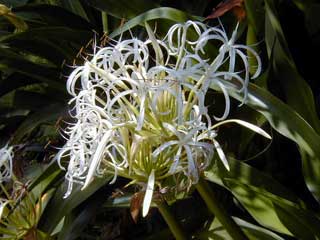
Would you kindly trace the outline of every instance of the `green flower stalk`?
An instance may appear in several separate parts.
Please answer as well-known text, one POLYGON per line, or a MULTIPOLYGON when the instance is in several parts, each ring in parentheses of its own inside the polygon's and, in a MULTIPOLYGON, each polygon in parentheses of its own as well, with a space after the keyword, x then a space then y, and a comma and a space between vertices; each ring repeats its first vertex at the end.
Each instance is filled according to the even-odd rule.
MULTIPOLYGON (((173 25, 163 39, 158 39, 147 24, 148 37, 145 41, 136 38, 112 40, 109 46, 101 48, 97 47, 91 60, 87 60, 84 65, 76 68, 67 79, 67 90, 73 96, 69 103, 73 106, 70 112, 75 121, 62 132, 67 141, 56 157, 62 169, 61 159, 66 156, 70 158, 66 173, 68 188, 65 197, 69 196, 75 183, 82 185, 82 189, 88 187, 94 178, 112 174, 113 178, 110 183, 114 183, 118 175, 131 179, 133 183, 140 185, 145 194, 143 205, 143 216, 147 216, 152 200, 154 190, 162 188, 166 179, 171 178, 178 184, 182 178, 185 182, 187 187, 198 182, 201 174, 211 162, 216 151, 227 170, 229 167, 228 162, 219 143, 216 139, 217 133, 215 129, 218 125, 212 125, 212 120, 218 121, 225 120, 229 114, 230 104, 228 89, 235 89, 247 96, 250 66, 247 57, 243 51, 249 51, 256 57, 258 65, 253 77, 257 77, 261 70, 260 57, 250 48, 243 45, 235 44, 236 29, 229 40, 223 29, 208 26, 199 22, 189 21, 173 25), (225 109, 223 115, 210 117, 204 100, 211 85, 218 85, 225 98, 225 109), (209 42, 218 43, 219 53, 212 58, 204 58, 205 49, 209 42), (244 71, 236 71, 236 61, 241 61, 244 67, 244 71), (230 79, 239 83, 235 85, 230 79), (189 32, 194 32, 190 38, 189 32)), ((238 120, 240 124, 248 126, 261 134, 268 135, 263 130, 255 128, 251 125, 238 120)))

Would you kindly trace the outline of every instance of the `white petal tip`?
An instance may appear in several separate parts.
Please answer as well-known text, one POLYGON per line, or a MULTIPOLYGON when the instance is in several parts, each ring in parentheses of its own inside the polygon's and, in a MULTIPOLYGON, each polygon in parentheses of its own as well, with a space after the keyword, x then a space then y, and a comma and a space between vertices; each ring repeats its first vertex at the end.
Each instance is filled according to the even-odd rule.
POLYGON ((148 179, 147 187, 143 202, 142 215, 144 217, 146 217, 147 216, 151 205, 153 193, 155 180, 155 175, 154 170, 152 170, 150 175, 148 179))
POLYGON ((85 183, 81 189, 82 192, 84 190, 90 185, 91 181, 90 181, 86 182, 85 183))
POLYGON ((230 169, 229 165, 224 165, 227 171, 230 171, 230 169))
POLYGON ((247 128, 263 136, 268 139, 272 139, 272 137, 265 131, 259 127, 255 125, 242 120, 236 119, 231 119, 224 122, 234 122, 247 128))

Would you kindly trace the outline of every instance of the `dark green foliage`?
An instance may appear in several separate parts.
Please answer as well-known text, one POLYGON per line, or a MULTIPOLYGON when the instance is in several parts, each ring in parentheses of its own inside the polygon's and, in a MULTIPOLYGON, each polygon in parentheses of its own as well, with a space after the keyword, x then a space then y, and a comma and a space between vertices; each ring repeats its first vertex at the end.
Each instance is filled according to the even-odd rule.
MULTIPOLYGON (((69 121, 68 106, 69 96, 65 89, 66 78, 76 64, 81 65, 92 51, 90 39, 100 39, 103 35, 103 29, 109 31, 111 37, 116 39, 123 32, 129 29, 138 37, 146 35, 144 25, 146 21, 158 29, 157 34, 165 36, 167 28, 174 22, 181 22, 189 19, 202 21, 220 1, 164 1, 134 0, 128 1, 52 0, 14 1, 7 0, 0 3, 12 8, 13 13, 29 27, 21 31, 4 17, 0 17, 0 147, 7 142, 24 145, 18 152, 22 160, 14 162, 16 174, 23 180, 31 179, 28 191, 34 195, 36 204, 46 192, 48 196, 34 231, 43 239, 130 239, 169 239, 173 237, 157 210, 152 210, 146 219, 139 218, 135 224, 130 215, 130 198, 135 192, 134 188, 124 188, 128 181, 121 179, 114 185, 108 185, 109 178, 96 179, 85 191, 76 191, 67 199, 62 198, 65 191, 64 173, 52 160, 57 148, 64 144, 59 132, 65 121, 69 121), (27 175, 33 168, 38 168, 34 175, 27 175)), ((320 123, 319 119, 320 105, 320 86, 318 77, 320 45, 319 5, 316 1, 272 0, 245 0, 246 19, 240 23, 240 33, 238 41, 253 45, 263 60, 263 74, 249 85, 249 94, 244 106, 238 107, 244 96, 235 91, 230 93, 232 100, 231 117, 245 120, 260 126, 273 135, 272 143, 238 126, 222 127, 219 131, 225 131, 220 141, 230 162, 231 170, 227 172, 218 160, 204 174, 216 190, 218 197, 250 239, 303 239, 307 240, 320 239, 320 123)), ((230 239, 229 235, 214 216, 210 215, 197 193, 192 192, 188 198, 174 202, 171 208, 187 233, 195 239, 230 239)), ((225 29, 230 33, 237 20, 232 14, 228 13, 220 19, 226 24, 225 29)), ((219 105, 220 93, 213 90, 211 96, 219 105)), ((214 54, 218 50, 212 46, 205 54, 214 54)), ((208 24, 217 26, 218 20, 209 20, 208 24)), ((5 233, 5 226, 1 224, 0 235, 5 233)))

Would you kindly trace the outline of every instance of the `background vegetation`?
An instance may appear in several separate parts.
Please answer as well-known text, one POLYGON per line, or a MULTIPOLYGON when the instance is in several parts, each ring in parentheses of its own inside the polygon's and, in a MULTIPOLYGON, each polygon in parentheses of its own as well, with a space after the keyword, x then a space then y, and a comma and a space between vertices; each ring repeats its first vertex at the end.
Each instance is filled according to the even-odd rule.
MULTIPOLYGON (((9 182, 5 184, 16 204, 6 220, 2 219, 0 225, 0 233, 4 239, 169 239, 173 236, 157 209, 152 209, 147 218, 137 216, 138 207, 133 203, 137 193, 134 188, 124 188, 127 181, 120 178, 113 186, 105 183, 110 179, 97 179, 84 191, 76 191, 67 199, 61 199, 65 191, 64 173, 52 159, 58 148, 64 144, 59 132, 69 118, 67 102, 70 98, 65 89, 66 77, 72 70, 73 66, 82 64, 92 51, 92 39, 96 39, 102 46, 108 35, 116 39, 123 30, 130 29, 133 35, 143 38, 146 34, 143 24, 146 20, 153 26, 157 25, 157 34, 164 36, 170 25, 190 19, 204 21, 213 26, 219 24, 211 10, 216 7, 229 37, 236 23, 240 20, 238 41, 253 46, 263 59, 263 74, 249 85, 249 96, 246 105, 238 107, 243 97, 232 91, 232 117, 242 119, 258 125, 273 135, 272 143, 240 127, 224 128, 219 140, 228 156, 232 168, 228 173, 219 162, 205 172, 205 176, 219 201, 251 239, 320 239, 320 123, 319 119, 320 83, 318 75, 320 47, 320 4, 311 0, 264 0, 226 1, 218 8, 219 0, 129 0, 1 0, 0 11, 0 145, 8 143, 17 145, 14 160, 14 174, 24 185, 14 186, 9 182)), ((229 235, 213 215, 209 213, 205 204, 195 190, 186 198, 172 202, 169 208, 180 222, 187 235, 196 239, 230 239, 229 235)), ((213 107, 219 109, 221 93, 211 90, 213 107)), ((214 54, 217 49, 211 49, 207 54, 214 54)))

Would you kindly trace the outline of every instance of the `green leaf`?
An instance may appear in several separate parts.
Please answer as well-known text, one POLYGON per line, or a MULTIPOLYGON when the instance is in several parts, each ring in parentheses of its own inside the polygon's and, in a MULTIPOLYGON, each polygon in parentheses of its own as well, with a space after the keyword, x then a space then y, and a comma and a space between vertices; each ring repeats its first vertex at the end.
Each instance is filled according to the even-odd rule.
MULTIPOLYGON (((88 41, 93 35, 90 31, 73 29, 68 27, 61 27, 57 26, 57 27, 52 26, 54 27, 49 26, 51 27, 38 27, 22 33, 18 33, 23 37, 20 38, 26 38, 30 39, 34 37, 37 37, 45 39, 64 41, 69 41, 80 44, 86 44, 88 41)), ((1 42, 6 42, 17 38, 17 34, 10 34, 12 35, 5 36, 1 38, 0 39, 1 42)))
POLYGON ((45 35, 41 36, 26 34, 15 34, 7 41, 2 41, 11 47, 26 52, 34 54, 35 56, 39 56, 49 61, 55 65, 55 66, 60 67, 64 59, 72 61, 74 57, 74 53, 70 54, 70 50, 68 51, 65 47, 61 46, 53 41, 48 40, 45 35))
MULTIPOLYGON (((61 172, 60 173, 60 169, 56 169, 55 171, 50 171, 52 172, 44 171, 47 173, 44 175, 42 175, 42 180, 40 181, 34 182, 30 185, 29 189, 31 189, 31 193, 37 198, 41 197, 41 196, 44 192, 50 186, 56 182, 59 177, 61 172)), ((49 200, 52 196, 54 189, 52 189, 46 193, 49 194, 41 200, 45 207, 46 206, 47 206, 49 200)))
POLYGON ((76 209, 73 210, 70 219, 69 218, 70 214, 65 218, 64 225, 61 231, 58 236, 58 240, 62 240, 67 239, 71 240, 74 239, 78 239, 87 224, 91 221, 94 216, 98 214, 101 210, 101 206, 108 196, 107 194, 102 196, 100 195, 102 194, 97 193, 87 202, 86 203, 84 208, 81 206, 80 208, 76 209))
POLYGON ((99 9, 106 12, 111 15, 118 18, 124 18, 129 19, 134 17, 150 9, 151 9, 159 7, 159 5, 153 1, 147 0, 133 0, 129 1, 125 0, 119 0, 115 1, 111 0, 87 0, 86 2, 90 5, 99 9))
POLYGON ((36 83, 37 81, 31 78, 27 77, 27 78, 21 74, 17 73, 14 73, 12 74, 6 78, 0 80, 0 96, 4 95, 18 88, 36 83))
POLYGON ((292 0, 300 10, 305 11, 309 8, 310 8, 312 4, 315 4, 317 0, 303 0, 305 1, 297 0, 292 0))
MULTIPOLYGON (((270 193, 260 188, 254 187, 235 179, 223 178, 224 183, 240 202, 259 224, 266 227, 277 231, 284 234, 292 235, 285 225, 281 222, 273 205, 273 199, 280 199, 278 196, 270 194, 270 193)), ((281 199, 281 200, 286 201, 281 199)))
POLYGON ((110 37, 113 38, 130 29, 136 26, 141 25, 145 22, 148 21, 158 19, 167 19, 176 22, 184 22, 188 20, 199 20, 199 21, 203 20, 203 18, 186 14, 185 12, 173 8, 165 7, 161 7, 159 8, 153 9, 141 14, 138 16, 132 19, 116 30, 110 34, 110 37))
POLYGON ((320 132, 320 122, 316 112, 315 103, 311 88, 299 74, 296 68, 288 47, 285 37, 278 19, 275 7, 272 0, 265 0, 266 6, 266 42, 269 54, 270 56, 273 52, 273 57, 271 61, 276 78, 277 78, 284 90, 286 95, 286 99, 289 105, 293 107, 299 114, 312 125, 319 134, 320 132), (297 88, 300 91, 297 97, 297 88))
POLYGON ((0 16, 6 18, 9 22, 15 26, 17 32, 19 32, 24 31, 28 29, 28 26, 23 19, 22 19, 11 11, 12 10, 5 5, 1 4, 0 5, 0 16))
POLYGON ((288 200, 295 203, 299 203, 300 201, 294 194, 270 176, 260 171, 241 161, 239 161, 229 156, 228 155, 228 160, 230 168, 230 171, 226 170, 220 161, 217 161, 217 165, 212 168, 205 171, 205 175, 207 179, 223 186, 223 179, 227 178, 228 179, 236 179, 251 186, 259 188, 272 193, 288 200))
POLYGON ((245 7, 249 25, 252 26, 254 33, 257 36, 261 33, 264 25, 264 19, 261 17, 264 13, 264 9, 263 4, 264 6, 264 0, 246 0, 245 3, 245 7))
POLYGON ((43 94, 27 91, 19 90, 15 92, 14 100, 13 104, 15 108, 22 109, 26 109, 36 111, 39 109, 46 107, 51 104, 55 102, 56 101, 45 94, 43 94))
POLYGON ((320 239, 320 230, 319 228, 320 224, 320 220, 309 211, 285 204, 274 202, 274 206, 279 218, 292 233, 299 239, 305 240, 320 239))
POLYGON ((178 5, 180 9, 188 13, 196 15, 203 16, 208 12, 205 11, 209 9, 207 8, 210 7, 210 4, 211 3, 206 0, 189 0, 187 1, 179 1, 178 5))
POLYGON ((48 234, 41 231, 37 229, 36 232, 36 239, 39 240, 50 240, 52 239, 48 234))
POLYGON ((80 16, 88 21, 89 21, 88 17, 80 1, 78 0, 61 0, 61 3, 63 7, 69 10, 75 14, 80 16))
MULTIPOLYGON (((319 231, 315 227, 320 221, 314 214, 304 208, 304 203, 282 185, 269 176, 242 162, 229 157, 228 159, 230 167, 230 171, 226 170, 220 161, 217 162, 217 168, 213 168, 205 172, 205 176, 210 180, 228 188, 259 224, 282 233, 290 235, 295 234, 294 229, 301 229, 297 231, 307 231, 311 233, 308 235, 317 236, 319 231), (309 225, 314 227, 308 227, 307 229, 305 225, 300 224, 300 221, 308 222, 309 225), (282 209, 284 209, 290 213, 285 213, 282 209)), ((306 232, 305 236, 308 236, 306 232)))
MULTIPOLYGON (((308 122, 319 135, 320 132, 320 121, 316 110, 314 97, 310 87, 297 71, 295 64, 292 58, 283 32, 281 27, 273 1, 269 0, 266 0, 266 41, 272 67, 271 68, 274 72, 273 82, 277 81, 284 91, 286 100, 287 103, 304 118, 304 120, 308 122)), ((299 144, 301 154, 304 160, 303 165, 304 175, 309 188, 315 195, 320 196, 320 188, 317 186, 320 179, 320 159, 319 155, 313 155, 300 145, 299 144), (304 151, 307 151, 310 157, 305 157, 304 151)))
POLYGON ((238 218, 234 218, 236 222, 244 231, 247 235, 248 235, 249 239, 256 240, 284 240, 284 238, 283 238, 269 230, 256 225, 250 223, 238 218))
POLYGON ((45 182, 49 180, 47 179, 51 177, 49 176, 57 176, 57 177, 61 175, 62 171, 59 167, 57 163, 56 162, 52 162, 52 163, 48 165, 44 171, 43 171, 41 175, 40 175, 30 184, 29 188, 32 189, 43 182, 45 182))
POLYGON ((316 36, 320 31, 320 17, 319 13, 320 9, 320 4, 318 3, 313 3, 315 4, 310 4, 309 6, 305 8, 306 26, 311 36, 316 36))
POLYGON ((69 197, 65 199, 63 197, 66 191, 66 185, 62 184, 60 188, 57 191, 52 200, 46 209, 41 220, 39 228, 45 232, 52 233, 53 231, 62 219, 62 218, 66 216, 74 209, 87 199, 94 193, 104 185, 111 179, 111 176, 107 177, 101 178, 96 178, 87 188, 81 191, 79 186, 74 187, 73 191, 69 197), (56 210, 59 209, 59 211, 56 210))
POLYGON ((297 236, 301 239, 309 240, 317 238, 314 237, 319 237, 319 233, 320 220, 310 212, 289 201, 272 194, 269 192, 244 184, 237 180, 225 179, 225 181, 237 198, 254 217, 260 224, 266 226, 283 233, 297 236), (314 224, 310 226, 310 222, 314 224))
MULTIPOLYGON (((234 217, 235 222, 240 226, 250 240, 284 240, 284 238, 283 238, 278 235, 267 229, 253 224, 245 221, 241 219, 237 218, 234 217)), ((204 240, 228 240, 232 238, 218 220, 219 219, 215 218, 214 219, 210 225, 208 230, 202 231, 197 238, 197 239, 204 240)))
MULTIPOLYGON (((39 211, 39 216, 41 216, 49 202, 54 193, 55 189, 51 188, 53 189, 51 189, 47 191, 43 194, 41 194, 40 199, 39 198, 37 205, 40 207, 36 210, 39 211)), ((57 179, 56 178, 56 177, 59 174, 55 175, 53 179, 57 179)), ((43 186, 42 187, 41 185, 42 189, 44 189, 43 186)), ((49 181, 49 183, 48 186, 50 183, 49 181)), ((52 180, 51 182, 53 182, 52 180)))
MULTIPOLYGON (((15 12, 21 14, 28 14, 34 17, 29 20, 34 19, 40 19, 42 24, 46 24, 51 27, 60 26, 69 27, 73 29, 86 30, 90 30, 94 27, 92 24, 83 18, 78 15, 68 11, 61 7, 52 5, 42 4, 28 4, 15 9, 15 12)), ((28 20, 30 19, 25 19, 28 20)))
MULTIPOLYGON (((93 33, 91 31, 81 30, 72 29, 68 27, 41 27, 35 28, 22 33, 14 34, 7 35, 0 38, 1 42, 11 47, 12 50, 8 49, 3 49, 7 51, 1 54, 4 56, 8 56, 12 55, 13 49, 17 49, 24 52, 28 52, 46 59, 55 64, 54 67, 60 68, 61 65, 64 59, 71 61, 74 59, 77 53, 82 46, 86 45, 89 39, 93 37, 93 33)), ((17 53, 16 55, 17 59, 19 56, 17 53)))
POLYGON ((291 63, 292 64, 293 64, 291 54, 288 47, 284 33, 283 33, 281 25, 278 19, 277 13, 276 9, 274 5, 274 0, 264 0, 265 4, 265 31, 266 43, 269 57, 271 54, 271 50, 273 46, 275 39, 280 42, 278 48, 279 46, 280 53, 274 52, 280 57, 287 58, 291 63), (284 51, 285 55, 283 53, 284 51))
POLYGON ((14 133, 12 137, 12 143, 14 144, 18 144, 22 140, 24 136, 28 134, 38 126, 43 123, 45 123, 55 121, 66 111, 65 106, 61 104, 52 104, 32 114, 26 118, 14 133))
MULTIPOLYGON (((267 91, 253 84, 249 84, 248 91, 248 97, 245 104, 258 111, 265 116, 273 128, 280 133, 298 144, 300 148, 304 150, 310 157, 303 160, 309 161, 305 165, 310 165, 314 170, 320 169, 320 146, 319 148, 320 137, 317 133, 308 123, 305 119, 300 116, 297 112, 267 91)), ((233 97, 241 102, 244 97, 235 90, 230 90, 229 94, 233 97)), ((320 175, 317 175, 315 181, 320 182, 320 175)))
POLYGON ((9 7, 15 7, 23 5, 27 3, 29 1, 27 0, 1 0, 0 3, 5 5, 9 7))
POLYGON ((1 49, 0 56, 5 58, 0 60, 0 70, 6 71, 11 70, 30 77, 39 81, 44 82, 48 84, 52 87, 58 90, 64 91, 64 84, 56 80, 60 78, 59 77, 58 73, 55 68, 49 67, 43 64, 35 63, 26 58, 7 49, 1 49))

